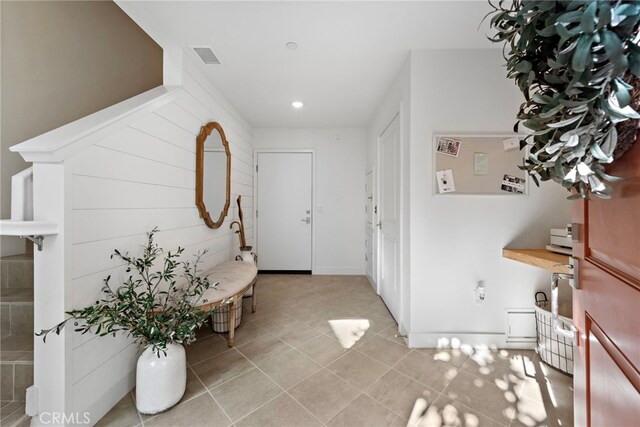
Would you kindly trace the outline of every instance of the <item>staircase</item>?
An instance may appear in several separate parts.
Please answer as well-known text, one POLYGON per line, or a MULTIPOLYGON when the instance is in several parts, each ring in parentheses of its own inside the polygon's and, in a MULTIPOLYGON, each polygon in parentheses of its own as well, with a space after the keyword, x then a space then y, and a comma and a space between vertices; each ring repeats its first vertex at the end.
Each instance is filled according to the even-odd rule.
POLYGON ((0 258, 0 366, 1 370, 0 399, 0 425, 7 426, 28 425, 30 419, 25 414, 25 389, 33 384, 33 350, 34 338, 33 287, 33 254, 27 254, 0 258))

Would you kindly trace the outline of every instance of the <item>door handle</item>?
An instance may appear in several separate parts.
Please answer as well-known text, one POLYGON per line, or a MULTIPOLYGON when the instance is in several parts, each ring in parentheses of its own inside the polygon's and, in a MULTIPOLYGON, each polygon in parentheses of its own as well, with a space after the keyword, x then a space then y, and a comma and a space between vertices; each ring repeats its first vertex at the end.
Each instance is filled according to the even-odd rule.
POLYGON ((301 219, 301 221, 307 223, 305 224, 310 224, 311 220, 311 218, 309 217, 305 217, 307 218, 301 219))
POLYGON ((552 323, 552 327, 555 333, 561 336, 571 339, 574 345, 577 343, 577 329, 574 324, 563 321, 559 318, 559 304, 558 300, 559 296, 559 288, 558 283, 560 279, 573 280, 573 274, 557 273, 552 273, 551 292, 551 301, 552 323), (563 328, 562 324, 566 324, 570 328, 568 329, 563 328))
POLYGON ((380 230, 382 230, 382 221, 379 221, 379 223, 377 225, 380 230))
POLYGON ((570 275, 569 282, 570 286, 574 289, 579 289, 579 262, 578 258, 569 257, 569 264, 555 264, 554 267, 564 267, 568 268, 571 273, 568 274, 570 275))

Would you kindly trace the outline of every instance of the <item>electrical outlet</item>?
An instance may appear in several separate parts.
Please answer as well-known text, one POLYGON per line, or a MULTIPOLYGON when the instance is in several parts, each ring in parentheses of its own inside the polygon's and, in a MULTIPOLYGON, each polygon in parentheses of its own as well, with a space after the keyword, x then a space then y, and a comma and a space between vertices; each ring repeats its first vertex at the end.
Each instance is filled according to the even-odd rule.
POLYGON ((476 305, 480 305, 484 304, 484 303, 486 296, 484 284, 484 281, 479 281, 476 285, 474 292, 474 304, 476 305))

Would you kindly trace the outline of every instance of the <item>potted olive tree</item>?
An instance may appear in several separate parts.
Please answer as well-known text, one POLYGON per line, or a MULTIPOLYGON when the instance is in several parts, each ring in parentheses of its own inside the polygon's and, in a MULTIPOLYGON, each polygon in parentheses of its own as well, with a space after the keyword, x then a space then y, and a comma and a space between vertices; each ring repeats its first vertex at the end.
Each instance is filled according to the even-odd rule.
POLYGON ((52 332, 58 333, 72 320, 75 332, 92 333, 100 336, 115 335, 119 332, 127 334, 144 349, 138 360, 136 380, 136 406, 141 413, 150 414, 161 412, 175 405, 183 396, 186 386, 186 359, 183 345, 192 343, 196 338, 196 333, 214 310, 225 303, 208 304, 203 295, 206 290, 218 286, 210 283, 207 277, 199 275, 198 265, 205 252, 198 253, 193 261, 178 261, 184 250, 179 247, 174 251, 165 252, 154 241, 154 235, 158 231, 155 227, 147 236, 147 242, 140 257, 135 257, 117 250, 110 256, 125 261, 128 278, 118 287, 110 285, 110 276, 105 279, 101 299, 84 308, 68 311, 69 318, 50 329, 44 330, 36 334, 46 340, 47 335, 52 332), (161 261, 161 265, 156 271, 153 267, 161 261), (175 271, 179 269, 183 271, 179 274, 175 271))

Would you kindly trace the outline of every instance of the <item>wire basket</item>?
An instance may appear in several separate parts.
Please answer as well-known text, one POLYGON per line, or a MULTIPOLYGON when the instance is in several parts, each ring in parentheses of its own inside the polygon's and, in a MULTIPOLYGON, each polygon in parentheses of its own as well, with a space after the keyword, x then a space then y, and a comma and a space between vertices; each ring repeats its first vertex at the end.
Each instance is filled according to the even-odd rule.
MULTIPOLYGON (((535 293, 535 309, 537 340, 537 352, 542 360, 547 364, 564 373, 573 376, 573 343, 571 339, 556 334, 553 328, 552 320, 551 306, 544 291, 535 293), (544 299, 539 299, 539 295, 542 295, 544 299)), ((571 304, 566 303, 560 305, 559 313, 571 314, 571 304)), ((561 322, 569 324, 573 321, 566 316, 560 315, 559 318, 561 322)))
MULTIPOLYGON (((234 310, 231 304, 226 304, 216 309, 210 317, 211 322, 211 326, 214 332, 221 333, 225 333, 229 331, 229 314, 230 310, 234 310)), ((242 304, 238 303, 235 310, 236 328, 240 325, 242 318, 242 304)))

